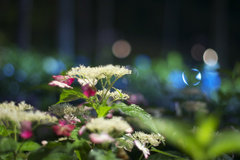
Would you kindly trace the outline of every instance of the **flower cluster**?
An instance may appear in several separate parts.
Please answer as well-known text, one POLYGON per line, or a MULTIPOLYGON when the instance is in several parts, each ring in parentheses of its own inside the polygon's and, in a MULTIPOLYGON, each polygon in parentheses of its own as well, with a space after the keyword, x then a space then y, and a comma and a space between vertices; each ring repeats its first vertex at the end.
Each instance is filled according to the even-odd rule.
POLYGON ((92 132, 99 133, 106 133, 110 134, 110 135, 114 133, 114 134, 119 133, 125 133, 123 132, 131 133, 133 131, 131 126, 125 121, 120 117, 113 116, 111 119, 98 118, 94 118, 90 120, 91 121, 86 124, 86 128, 92 132))
POLYGON ((125 93, 122 93, 122 90, 117 90, 113 92, 108 91, 105 89, 103 90, 98 90, 96 94, 100 96, 100 97, 104 97, 104 96, 106 97, 110 97, 114 100, 112 101, 123 100, 127 100, 129 97, 129 95, 125 93))
POLYGON ((132 133, 132 137, 136 140, 138 140, 143 144, 149 144, 153 146, 158 146, 161 142, 165 141, 165 139, 162 135, 158 133, 159 134, 154 133, 148 134, 145 133, 140 131, 136 131, 133 135, 132 133))
POLYGON ((138 149, 142 151, 145 158, 146 160, 150 154, 150 152, 148 148, 151 146, 158 146, 160 143, 165 141, 165 139, 162 135, 158 133, 158 134, 155 133, 147 134, 143 132, 139 131, 136 131, 132 134, 127 134, 122 137, 117 139, 116 146, 119 148, 123 148, 126 150, 131 151, 134 146, 135 145, 138 149))
POLYGON ((77 116, 79 115, 83 115, 84 113, 85 112, 83 107, 75 107, 72 105, 68 103, 62 103, 60 104, 54 105, 49 107, 49 111, 55 115, 60 116, 58 117, 62 117, 66 115, 73 115, 77 116))
POLYGON ((97 80, 105 78, 108 78, 114 76, 118 78, 123 76, 127 74, 131 74, 131 70, 126 69, 125 67, 109 65, 96 67, 86 67, 82 65, 81 65, 78 67, 72 68, 71 70, 67 72, 67 76, 68 75, 73 78, 76 78, 85 79, 93 85, 96 81, 97 80))
POLYGON ((14 102, 5 102, 0 104, 0 110, 1 110, 0 114, 1 120, 5 122, 8 121, 13 122, 19 129, 20 127, 20 123, 23 121, 34 121, 39 123, 43 123, 56 122, 57 120, 57 118, 48 114, 44 112, 38 111, 34 111, 32 106, 27 104, 24 102, 22 102, 17 105, 16 106, 14 102))
POLYGON ((33 108, 34 107, 30 105, 25 103, 25 101, 20 102, 18 105, 15 105, 15 102, 11 101, 12 102, 4 102, 0 104, 0 108, 3 109, 8 109, 12 111, 17 111, 15 110, 19 111, 32 110, 33 108))

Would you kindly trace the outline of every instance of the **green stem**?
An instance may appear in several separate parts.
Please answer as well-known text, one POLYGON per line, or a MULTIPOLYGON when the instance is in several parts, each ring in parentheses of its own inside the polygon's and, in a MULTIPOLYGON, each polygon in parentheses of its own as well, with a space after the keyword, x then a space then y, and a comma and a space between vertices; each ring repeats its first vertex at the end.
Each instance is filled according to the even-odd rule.
POLYGON ((13 151, 13 154, 14 160, 17 160, 17 155, 15 151, 13 151))
POLYGON ((110 78, 111 80, 111 77, 107 80, 109 85, 107 89, 107 90, 103 96, 100 102, 100 105, 105 98, 107 94, 113 86, 116 81, 120 78, 122 77, 120 77, 116 78, 111 84, 110 78))
POLYGON ((143 153, 142 153, 139 159, 140 160, 142 159, 143 155, 143 153))
POLYGON ((149 151, 152 151, 157 152, 171 157, 177 158, 181 160, 186 160, 183 158, 175 155, 169 154, 171 153, 167 153, 163 151, 161 151, 152 147, 153 148, 149 151))
POLYGON ((15 124, 14 126, 14 139, 16 143, 17 141, 17 128, 15 124))

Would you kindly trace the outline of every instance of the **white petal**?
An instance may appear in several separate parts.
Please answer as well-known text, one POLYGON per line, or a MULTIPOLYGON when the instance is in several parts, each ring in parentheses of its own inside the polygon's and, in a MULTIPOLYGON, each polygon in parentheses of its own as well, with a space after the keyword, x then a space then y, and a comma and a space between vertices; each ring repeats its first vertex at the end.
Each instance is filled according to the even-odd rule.
POLYGON ((94 143, 98 143, 111 142, 115 140, 115 139, 108 135, 109 134, 103 133, 99 134, 95 133, 91 133, 89 136, 90 140, 94 143))
POLYGON ((57 86, 63 88, 71 88, 72 90, 72 87, 64 83, 57 81, 53 80, 55 81, 52 81, 48 84, 51 86, 57 86))
POLYGON ((143 144, 138 140, 134 140, 135 145, 139 148, 138 149, 142 151, 146 160, 148 157, 149 154, 150 156, 150 152, 148 148, 146 148, 144 144, 143 144))

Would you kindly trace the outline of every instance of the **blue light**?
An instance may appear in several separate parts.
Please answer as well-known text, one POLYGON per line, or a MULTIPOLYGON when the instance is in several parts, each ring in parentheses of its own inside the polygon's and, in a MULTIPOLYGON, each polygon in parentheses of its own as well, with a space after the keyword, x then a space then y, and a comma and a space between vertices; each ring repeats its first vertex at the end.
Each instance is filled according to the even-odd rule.
POLYGON ((6 63, 8 64, 5 64, 3 68, 3 72, 5 76, 10 77, 14 75, 15 70, 14 66, 10 63, 6 63))
POLYGON ((58 67, 59 65, 58 69, 58 73, 60 73, 65 70, 66 70, 66 65, 60 60, 58 60, 58 67))
POLYGON ((142 70, 146 70, 150 69, 151 65, 151 61, 150 57, 144 54, 140 54, 142 55, 137 56, 135 60, 135 64, 138 69, 142 70))
POLYGON ((215 91, 219 89, 221 84, 221 80, 219 75, 217 71, 209 70, 204 70, 203 72, 202 87, 201 86, 202 91, 206 93, 209 96, 211 96, 215 91))
POLYGON ((59 74, 59 66, 58 62, 55 58, 51 57, 47 57, 44 61, 43 64, 43 68, 47 73, 51 75, 54 74, 59 74))
POLYGON ((174 70, 170 72, 168 76, 169 83, 170 81, 172 85, 172 86, 176 88, 181 89, 185 87, 186 86, 182 80, 182 71, 176 70, 174 70))

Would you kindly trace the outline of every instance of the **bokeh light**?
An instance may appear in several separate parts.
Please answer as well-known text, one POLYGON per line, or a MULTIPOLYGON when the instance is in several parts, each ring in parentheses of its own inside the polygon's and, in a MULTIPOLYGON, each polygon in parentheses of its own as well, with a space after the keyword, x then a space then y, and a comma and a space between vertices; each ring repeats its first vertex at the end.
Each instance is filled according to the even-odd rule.
POLYGON ((191 49, 191 55, 193 58, 194 59, 198 61, 202 61, 204 52, 206 50, 204 46, 200 44, 195 44, 191 49))
POLYGON ((112 51, 115 57, 116 56, 118 58, 125 58, 129 55, 131 51, 131 47, 130 43, 125 40, 119 40, 115 42, 112 47, 112 51))
POLYGON ((214 50, 210 48, 206 50, 203 55, 203 59, 206 64, 210 66, 213 66, 217 64, 218 60, 218 56, 215 50, 214 50))
POLYGON ((45 71, 47 73, 52 75, 53 74, 60 74, 65 68, 66 70, 66 67, 63 62, 52 57, 47 57, 46 59, 45 57, 43 64, 43 68, 45 71))
POLYGON ((192 69, 185 71, 182 73, 182 79, 185 84, 189 86, 195 86, 199 84, 202 78, 201 74, 199 70, 195 68, 192 68, 192 69))
POLYGON ((202 92, 206 94, 206 95, 211 97, 212 95, 213 97, 214 92, 218 90, 220 88, 221 84, 221 79, 217 71, 206 69, 204 69, 203 74, 202 84, 201 86, 202 92))
POLYGON ((151 61, 150 57, 144 54, 140 54, 142 55, 138 55, 135 60, 135 64, 138 69, 142 70, 146 70, 150 69, 151 65, 151 61))
POLYGON ((8 64, 5 64, 3 68, 3 72, 6 77, 10 77, 14 75, 15 70, 14 66, 10 63, 6 63, 8 64))
POLYGON ((170 72, 168 76, 168 79, 171 83, 174 88, 182 89, 183 88, 186 86, 182 80, 181 81, 182 71, 178 70, 174 70, 170 72))

